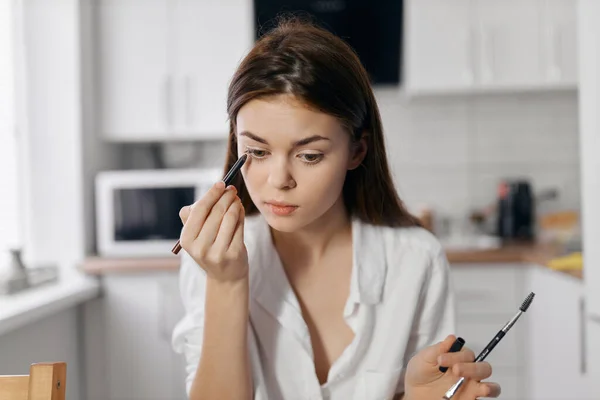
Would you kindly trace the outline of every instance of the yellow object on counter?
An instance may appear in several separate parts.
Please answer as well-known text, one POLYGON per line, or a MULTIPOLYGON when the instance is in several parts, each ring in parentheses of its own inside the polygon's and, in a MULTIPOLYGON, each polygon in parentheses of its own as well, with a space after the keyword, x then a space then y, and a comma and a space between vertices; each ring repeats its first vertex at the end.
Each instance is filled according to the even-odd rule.
POLYGON ((562 257, 558 257, 548 262, 548 267, 552 269, 561 270, 581 270, 583 267, 583 257, 581 252, 575 252, 568 255, 562 257))

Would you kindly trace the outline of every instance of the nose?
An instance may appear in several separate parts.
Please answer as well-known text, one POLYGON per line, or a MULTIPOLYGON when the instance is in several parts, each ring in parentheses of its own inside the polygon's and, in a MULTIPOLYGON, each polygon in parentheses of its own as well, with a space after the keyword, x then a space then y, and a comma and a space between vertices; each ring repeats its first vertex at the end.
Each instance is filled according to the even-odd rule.
POLYGON ((287 158, 281 157, 273 161, 273 163, 269 166, 271 167, 269 173, 268 183, 275 188, 281 190, 288 190, 296 187, 296 183, 291 173, 291 170, 287 158))

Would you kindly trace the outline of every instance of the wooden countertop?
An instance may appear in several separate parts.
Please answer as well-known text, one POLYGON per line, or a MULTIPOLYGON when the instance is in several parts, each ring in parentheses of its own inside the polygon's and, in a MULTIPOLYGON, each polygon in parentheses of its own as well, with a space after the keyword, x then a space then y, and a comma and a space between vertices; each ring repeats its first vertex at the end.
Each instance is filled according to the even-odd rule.
MULTIPOLYGON (((514 263, 535 264, 546 266, 550 260, 561 254, 559 246, 536 244, 514 244, 504 246, 498 249, 484 250, 446 251, 450 264, 485 264, 514 263)), ((98 275, 108 273, 127 273, 176 270, 179 268, 180 260, 179 256, 172 255, 172 257, 150 258, 112 258, 92 257, 86 258, 80 266, 81 270, 89 274, 98 275)), ((582 279, 583 277, 583 270, 557 271, 582 279)))
MULTIPOLYGON (((544 244, 510 244, 497 249, 483 250, 453 251, 446 252, 450 264, 465 264, 474 263, 484 264, 507 263, 514 263, 535 264, 543 266, 547 266, 552 259, 561 255, 561 247, 556 245, 544 244)), ((557 270, 557 272, 564 273, 575 277, 579 279, 583 279, 583 270, 557 270)))

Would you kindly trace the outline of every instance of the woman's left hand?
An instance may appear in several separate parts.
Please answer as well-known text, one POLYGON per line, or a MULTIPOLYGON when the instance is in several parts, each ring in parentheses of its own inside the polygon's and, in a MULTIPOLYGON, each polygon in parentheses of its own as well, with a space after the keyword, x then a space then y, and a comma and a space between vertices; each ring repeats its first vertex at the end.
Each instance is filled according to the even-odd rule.
POLYGON ((474 400, 481 397, 498 397, 500 393, 500 386, 495 383, 481 381, 490 377, 492 373, 491 365, 486 362, 474 362, 475 356, 472 350, 465 347, 459 352, 447 353, 457 337, 450 335, 443 341, 423 349, 414 356, 408 364, 405 381, 405 400, 441 400, 447 390, 451 387, 462 377, 467 378, 461 387, 454 396, 452 400, 474 400), (445 373, 440 372, 439 366, 449 367, 445 373))

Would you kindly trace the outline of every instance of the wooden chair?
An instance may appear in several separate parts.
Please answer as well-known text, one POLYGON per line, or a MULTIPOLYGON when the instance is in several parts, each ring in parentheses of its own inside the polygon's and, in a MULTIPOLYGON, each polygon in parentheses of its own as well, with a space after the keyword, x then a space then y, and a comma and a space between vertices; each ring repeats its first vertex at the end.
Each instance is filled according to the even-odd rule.
POLYGON ((0 376, 0 400, 65 400, 66 378, 66 363, 60 362, 58 363, 37 363, 31 365, 29 375, 0 376))

